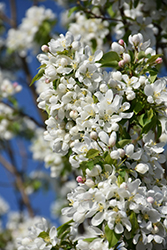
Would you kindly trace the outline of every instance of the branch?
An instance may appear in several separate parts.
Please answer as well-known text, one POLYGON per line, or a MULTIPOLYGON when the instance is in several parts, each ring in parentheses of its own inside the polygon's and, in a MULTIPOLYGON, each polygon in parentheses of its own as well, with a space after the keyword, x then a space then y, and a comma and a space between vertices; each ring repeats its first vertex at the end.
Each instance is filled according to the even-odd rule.
POLYGON ((30 217, 33 217, 34 216, 34 212, 32 208, 28 197, 25 191, 21 175, 14 166, 10 163, 1 155, 0 156, 0 162, 9 172, 15 176, 16 180, 16 184, 21 194, 24 205, 26 206, 30 217))
POLYGON ((21 116, 21 117, 25 117, 31 120, 32 121, 39 127, 45 128, 45 125, 40 123, 32 117, 30 115, 26 114, 21 110, 18 110, 13 107, 7 103, 6 103, 2 101, 0 101, 0 103, 1 103, 7 106, 12 109, 15 113, 19 113, 17 114, 21 116))
POLYGON ((15 0, 10 0, 11 11, 11 15, 12 23, 13 28, 17 28, 17 19, 16 8, 16 4, 15 0))
MULTIPOLYGON (((26 80, 28 86, 29 86, 32 80, 32 77, 25 57, 20 57, 22 64, 23 69, 26 75, 27 79, 26 78, 27 82, 26 80)), ((36 92, 35 87, 33 84, 30 89, 32 93, 33 99, 36 107, 37 102, 36 104, 36 101, 38 96, 36 92)), ((39 113, 42 120, 45 121, 47 118, 46 114, 39 109, 37 109, 39 113)))

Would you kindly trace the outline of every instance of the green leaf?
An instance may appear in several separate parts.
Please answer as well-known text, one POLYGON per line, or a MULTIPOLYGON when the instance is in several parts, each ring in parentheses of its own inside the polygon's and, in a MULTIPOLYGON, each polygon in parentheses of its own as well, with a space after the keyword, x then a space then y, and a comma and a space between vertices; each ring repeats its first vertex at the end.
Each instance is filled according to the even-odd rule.
POLYGON ((110 154, 108 154, 105 158, 105 163, 108 164, 112 165, 113 164, 113 160, 110 156, 110 154))
POLYGON ((134 113, 137 114, 143 109, 143 103, 141 101, 137 101, 137 103, 135 100, 136 104, 135 107, 133 109, 134 113))
POLYGON ((151 83, 152 83, 156 80, 158 72, 158 70, 156 69, 151 69, 153 70, 149 70, 150 78, 151 83))
POLYGON ((152 109, 150 109, 146 111, 147 112, 139 116, 138 117, 138 121, 141 126, 144 127, 148 124, 150 124, 151 121, 154 115, 154 113, 152 109))
POLYGON ((93 94, 93 99, 94 103, 98 103, 98 98, 94 95, 93 94))
POLYGON ((35 180, 32 185, 34 190, 35 191, 40 190, 38 189, 42 186, 41 181, 37 180, 35 180))
POLYGON ((70 223, 74 222, 72 221, 74 220, 71 220, 67 222, 57 228, 57 234, 59 238, 60 236, 61 235, 70 227, 70 223))
POLYGON ((95 149, 91 149, 87 152, 86 157, 87 158, 89 158, 90 159, 95 157, 99 155, 100 151, 95 149))
POLYGON ((87 239, 82 239, 85 241, 90 243, 91 242, 97 238, 85 238, 87 239))
POLYGON ((33 83, 38 80, 43 76, 45 70, 42 68, 38 71, 38 72, 36 76, 32 79, 31 84, 28 86, 32 86, 33 83))
POLYGON ((72 14, 72 13, 78 10, 79 8, 79 6, 76 6, 72 7, 70 10, 69 8, 68 15, 68 19, 72 14))
POLYGON ((37 236, 44 239, 48 237, 49 235, 49 233, 48 233, 44 231, 42 232, 37 236))
POLYGON ((154 116, 147 124, 146 122, 146 126, 145 124, 141 132, 143 135, 143 133, 146 134, 150 131, 148 130, 150 130, 154 127, 156 126, 157 118, 154 116))
POLYGON ((134 235, 136 231, 139 227, 137 219, 137 216, 135 212, 133 210, 130 215, 130 220, 132 227, 131 233, 131 237, 134 235))
POLYGON ((102 67, 106 67, 117 68, 118 66, 118 62, 116 61, 110 61, 112 62, 105 63, 100 66, 102 67))
POLYGON ((146 57, 145 52, 144 51, 140 51, 138 55, 138 58, 139 60, 146 57))
POLYGON ((120 175, 117 177, 117 182, 120 186, 124 181, 124 178, 120 175))
POLYGON ((60 79, 57 79, 53 81, 53 86, 55 90, 56 90, 60 82, 60 79))
POLYGON ((117 53, 113 51, 111 51, 106 53, 103 55, 103 56, 98 62, 102 64, 101 66, 104 67, 116 67, 118 66, 118 62, 120 59, 117 53))
POLYGON ((105 234, 107 241, 108 239, 109 244, 109 248, 114 247, 118 242, 121 237, 121 234, 116 234, 114 230, 111 230, 108 226, 107 224, 105 227, 105 234))
POLYGON ((162 126, 160 121, 158 119, 157 122, 157 138, 155 139, 157 139, 161 136, 162 132, 162 126))
POLYGON ((107 11, 110 16, 110 17, 114 17, 115 15, 115 13, 112 9, 112 5, 110 5, 110 6, 107 10, 107 11))
POLYGON ((94 38, 92 39, 91 40, 93 52, 95 52, 95 51, 97 47, 97 40, 94 38))
POLYGON ((139 116, 137 116, 138 121, 141 126, 143 127, 144 125, 144 120, 143 119, 145 115, 145 113, 139 116))
POLYGON ((135 0, 134 3, 134 7, 135 9, 138 5, 140 0, 135 0))
POLYGON ((148 109, 150 110, 147 110, 146 114, 147 112, 147 118, 145 123, 148 123, 154 115, 153 109, 148 109))
POLYGON ((117 142, 117 147, 122 148, 129 143, 131 143, 131 139, 124 139, 122 140, 117 142))

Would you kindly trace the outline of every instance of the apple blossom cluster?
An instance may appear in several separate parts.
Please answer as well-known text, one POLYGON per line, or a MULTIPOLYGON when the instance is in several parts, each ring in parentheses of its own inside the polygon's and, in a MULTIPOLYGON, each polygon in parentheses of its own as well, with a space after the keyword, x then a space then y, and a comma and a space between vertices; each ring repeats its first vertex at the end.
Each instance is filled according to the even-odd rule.
POLYGON ((8 72, 6 73, 1 70, 0 73, 0 138, 3 139, 7 140, 11 139, 14 135, 13 130, 12 132, 12 127, 15 127, 11 123, 11 121, 15 120, 16 115, 15 115, 13 110, 12 107, 3 101, 9 99, 13 99, 13 96, 17 93, 18 93, 22 90, 22 86, 20 85, 16 82, 12 83, 12 81, 8 78, 7 77, 8 72))
MULTIPOLYGON (((166 118, 167 98, 166 78, 157 79, 157 71, 156 66, 163 61, 150 46, 150 41, 144 41, 142 33, 129 36, 128 45, 122 40, 112 43, 111 50, 105 54, 99 49, 93 54, 88 45, 84 46, 80 41, 80 37, 74 37, 71 32, 67 32, 65 36, 61 34, 57 40, 53 39, 46 45, 41 46, 44 53, 37 56, 42 65, 35 80, 42 76, 47 86, 40 94, 38 100, 38 106, 48 113, 48 120, 46 120, 47 129, 44 133, 44 138, 52 143, 53 151, 57 154, 66 155, 70 152, 70 162, 74 170, 80 171, 81 175, 77 177, 78 187, 67 195, 70 205, 62 210, 63 215, 67 216, 75 222, 71 229, 71 233, 80 224, 89 223, 92 229, 92 233, 89 232, 89 241, 85 240, 84 234, 77 238, 77 249, 86 250, 96 246, 100 248, 110 249, 120 242, 123 249, 129 249, 129 239, 136 248, 154 249, 154 245, 159 245, 161 249, 165 249, 167 243, 166 238, 167 219, 166 182, 163 178, 164 170, 161 165, 167 160, 164 154, 164 142, 157 142, 162 132, 161 123, 162 116, 166 118), (103 70, 104 67, 114 67, 117 69, 111 72, 103 70), (112 242, 111 237, 116 237, 116 241, 112 242)), ((166 125, 163 132, 166 133, 166 125)))
POLYGON ((21 238, 27 237, 28 231, 28 229, 35 225, 33 224, 39 223, 40 220, 42 220, 42 218, 38 216, 31 218, 28 215, 22 214, 21 215, 17 212, 10 212, 8 216, 8 221, 6 226, 7 232, 11 233, 10 234, 10 238, 5 249, 9 250, 12 249, 17 249, 18 247, 17 238, 20 237, 18 238, 23 237, 21 238))
POLYGON ((33 159, 36 160, 45 162, 45 166, 46 168, 50 167, 51 173, 51 177, 55 177, 60 176, 61 173, 64 168, 64 165, 63 160, 60 154, 55 154, 52 149, 52 142, 45 141, 43 137, 44 129, 40 128, 37 128, 35 132, 35 136, 33 137, 32 142, 30 149, 31 149, 33 155, 33 159))
POLYGON ((6 98, 11 96, 21 91, 22 90, 22 86, 20 85, 16 82, 12 83, 5 75, 3 71, 0 70, 0 99, 6 98))
POLYGON ((41 6, 33 6, 27 10, 25 18, 23 18, 22 23, 19 25, 17 29, 12 28, 8 30, 7 43, 7 47, 12 51, 18 51, 21 56, 25 56, 27 54, 27 50, 31 49, 36 48, 36 44, 34 40, 35 36, 39 30, 44 21, 52 21, 55 19, 55 15, 52 11, 51 9, 45 9, 45 7, 41 6))
POLYGON ((29 233, 28 236, 27 236, 23 238, 17 238, 18 250, 31 250, 35 249, 48 250, 52 249, 52 247, 56 246, 56 245, 59 241, 59 239, 57 237, 57 230, 55 226, 54 226, 50 228, 50 226, 47 220, 43 218, 41 218, 41 220, 37 222, 34 226, 30 227, 29 233))
MULTIPOLYGON (((76 38, 79 34, 80 35, 82 39, 81 40, 83 44, 86 44, 90 46, 91 47, 93 42, 97 43, 96 44, 96 48, 98 49, 103 48, 104 50, 104 39, 109 33, 109 28, 108 30, 109 23, 107 20, 103 21, 102 19, 90 18, 92 19, 87 19, 85 14, 82 12, 77 12, 75 15, 75 22, 70 22, 68 30, 75 35, 76 38)), ((98 9, 94 9, 93 12, 98 15, 98 9)))

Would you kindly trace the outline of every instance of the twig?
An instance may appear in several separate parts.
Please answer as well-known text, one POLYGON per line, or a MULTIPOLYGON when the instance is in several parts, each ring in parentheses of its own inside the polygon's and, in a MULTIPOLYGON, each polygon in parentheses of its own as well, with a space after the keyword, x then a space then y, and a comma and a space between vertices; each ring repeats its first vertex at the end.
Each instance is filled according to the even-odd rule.
POLYGON ((12 23, 13 28, 17 28, 17 19, 16 8, 16 4, 15 0, 10 0, 11 11, 11 15, 12 23))
POLYGON ((32 208, 28 197, 25 191, 21 175, 13 165, 9 162, 1 155, 0 156, 0 162, 9 172, 15 176, 16 180, 16 184, 21 194, 22 198, 23 201, 25 206, 26 206, 30 217, 33 217, 34 216, 34 212, 32 208))

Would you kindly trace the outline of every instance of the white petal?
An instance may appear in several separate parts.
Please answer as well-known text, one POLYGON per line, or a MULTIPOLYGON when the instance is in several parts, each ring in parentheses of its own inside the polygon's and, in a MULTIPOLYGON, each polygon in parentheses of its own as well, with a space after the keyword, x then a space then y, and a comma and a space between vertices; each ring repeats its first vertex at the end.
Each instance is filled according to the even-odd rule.
POLYGON ((121 223, 117 223, 119 224, 116 224, 115 229, 114 227, 115 233, 119 234, 123 233, 124 229, 121 223))
POLYGON ((91 221, 93 226, 97 226, 101 224, 104 219, 104 213, 102 212, 98 212, 92 219, 91 221))
POLYGON ((50 230, 49 235, 51 239, 57 236, 57 230, 55 226, 53 226, 50 230))

